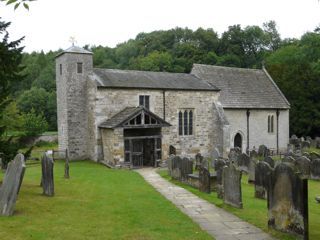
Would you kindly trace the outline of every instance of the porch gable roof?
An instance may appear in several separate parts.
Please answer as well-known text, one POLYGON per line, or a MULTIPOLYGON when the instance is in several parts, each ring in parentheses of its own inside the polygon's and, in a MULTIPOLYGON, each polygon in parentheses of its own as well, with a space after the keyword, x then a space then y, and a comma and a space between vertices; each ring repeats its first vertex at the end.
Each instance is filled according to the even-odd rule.
POLYGON ((139 107, 127 107, 109 119, 105 121, 99 125, 99 128, 105 128, 109 129, 120 128, 150 128, 163 127, 167 127, 171 126, 171 124, 167 122, 149 110, 142 106, 137 106, 139 107))

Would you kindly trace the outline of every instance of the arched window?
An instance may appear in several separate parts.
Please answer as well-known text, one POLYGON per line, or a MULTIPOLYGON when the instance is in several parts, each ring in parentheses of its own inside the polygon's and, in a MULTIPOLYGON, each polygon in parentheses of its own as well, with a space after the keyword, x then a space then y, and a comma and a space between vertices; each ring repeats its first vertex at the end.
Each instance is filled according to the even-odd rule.
POLYGON ((179 131, 179 135, 192 135, 193 133, 193 121, 194 123, 193 116, 193 110, 191 109, 186 109, 184 110, 180 110, 179 113, 179 117, 178 115, 179 121, 179 127, 178 125, 179 131))

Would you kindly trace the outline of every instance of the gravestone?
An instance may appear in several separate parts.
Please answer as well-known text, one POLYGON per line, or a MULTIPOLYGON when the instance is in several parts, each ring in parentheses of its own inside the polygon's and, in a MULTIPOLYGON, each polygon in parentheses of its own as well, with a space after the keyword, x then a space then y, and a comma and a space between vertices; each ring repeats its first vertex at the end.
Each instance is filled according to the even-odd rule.
POLYGON ((182 159, 178 156, 174 156, 172 159, 172 164, 171 177, 176 180, 180 180, 181 178, 181 169, 182 159))
POLYGON ((14 159, 13 161, 9 162, 0 190, 0 215, 5 216, 9 216, 13 215, 14 209, 18 195, 23 179, 26 167, 25 164, 24 156, 21 154, 17 154, 14 159))
POLYGON ((258 149, 258 156, 263 157, 269 156, 270 154, 270 152, 268 148, 264 145, 260 145, 258 149))
POLYGON ((259 161, 256 163, 255 174, 255 196, 256 198, 265 199, 267 198, 267 190, 270 184, 272 173, 272 169, 268 163, 264 161, 259 161))
POLYGON ((310 148, 311 144, 309 141, 302 141, 301 143, 301 147, 302 149, 306 149, 310 148))
POLYGON ((228 158, 230 161, 235 163, 238 164, 238 158, 241 153, 241 149, 237 147, 233 148, 231 148, 229 154, 228 153, 228 158))
POLYGON ((66 150, 65 153, 65 165, 64 178, 68 179, 70 178, 69 171, 69 157, 68 150, 66 150))
POLYGON ((209 163, 207 159, 203 159, 201 165, 201 166, 206 168, 209 169, 209 163))
POLYGON ((238 157, 238 163, 239 169, 246 172, 247 174, 249 171, 250 159, 249 155, 245 153, 241 153, 238 157))
POLYGON ((292 143, 295 147, 296 148, 300 148, 300 141, 297 137, 296 135, 292 135, 289 141, 291 145, 292 143))
POLYGON ((227 165, 226 161, 222 159, 216 159, 215 162, 214 166, 216 174, 217 182, 217 197, 221 199, 223 198, 223 184, 222 179, 223 167, 227 165))
POLYGON ((257 151, 253 150, 251 151, 250 152, 250 158, 253 159, 257 159, 258 158, 258 154, 257 151))
POLYGON ((268 156, 266 157, 265 157, 263 161, 267 162, 270 166, 270 167, 274 168, 275 164, 274 159, 273 161, 272 157, 268 156))
POLYGON ((54 196, 54 174, 53 172, 54 168, 54 164, 53 160, 49 155, 45 153, 42 158, 41 160, 42 170, 42 182, 43 194, 47 196, 54 196))
POLYGON ((216 148, 214 148, 212 155, 212 159, 214 160, 220 158, 221 156, 221 155, 218 149, 216 148))
POLYGON ((203 156, 199 153, 198 152, 195 156, 196 163, 195 168, 195 170, 199 170, 203 160, 203 156))
POLYGON ((310 177, 310 173, 311 161, 307 157, 303 156, 296 158, 296 163, 295 165, 297 168, 300 174, 300 177, 304 179, 308 179, 310 177))
POLYGON ((318 180, 320 180, 320 157, 319 159, 315 159, 311 161, 311 167, 310 169, 311 179, 318 180))
POLYGON ((282 163, 276 166, 268 192, 268 226, 281 231, 293 233, 299 235, 305 239, 308 239, 308 188, 307 179, 301 179, 294 171, 290 164, 282 163))
POLYGON ((248 176, 248 183, 254 183, 255 181, 255 174, 256 160, 252 159, 250 159, 248 176))
POLYGON ((173 158, 176 156, 174 155, 169 155, 169 158, 167 159, 168 171, 169 176, 171 176, 172 178, 173 166, 173 158))
POLYGON ((315 140, 317 150, 318 149, 320 149, 320 137, 316 137, 315 140))
POLYGON ((287 147, 287 154, 289 154, 289 155, 294 153, 294 145, 292 144, 288 144, 287 147))
POLYGON ((200 166, 199 173, 199 190, 202 192, 209 193, 211 192, 210 179, 210 173, 208 169, 206 167, 200 166))
POLYGON ((320 158, 320 154, 319 154, 316 152, 310 152, 309 154, 309 158, 311 161, 315 159, 319 159, 320 158))
POLYGON ((188 177, 188 174, 192 174, 193 172, 193 161, 187 158, 183 158, 181 162, 181 179, 182 181, 186 181, 188 177))
POLYGON ((237 208, 243 208, 242 200, 241 185, 241 179, 242 173, 241 171, 237 169, 235 165, 231 163, 229 166, 224 166, 223 169, 223 184, 224 194, 223 198, 224 202, 225 203, 237 208))
MULTIPOLYGON (((285 162, 290 163, 294 165, 296 164, 296 161, 294 157, 290 156, 285 156, 282 160, 282 162, 285 162)), ((296 157, 298 157, 297 155, 296 157)))

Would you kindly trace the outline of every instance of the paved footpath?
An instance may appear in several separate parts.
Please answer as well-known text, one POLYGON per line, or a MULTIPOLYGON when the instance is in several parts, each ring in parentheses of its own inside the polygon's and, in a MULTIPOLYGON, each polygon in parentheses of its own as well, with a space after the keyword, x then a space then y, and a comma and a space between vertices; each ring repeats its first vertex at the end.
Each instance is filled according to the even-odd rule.
POLYGON ((175 185, 162 178, 159 174, 156 173, 156 169, 150 168, 143 168, 136 171, 139 173, 159 192, 178 207, 181 211, 187 215, 203 229, 216 239, 219 240, 259 240, 274 239, 256 227, 223 210, 200 198, 181 187, 175 185))

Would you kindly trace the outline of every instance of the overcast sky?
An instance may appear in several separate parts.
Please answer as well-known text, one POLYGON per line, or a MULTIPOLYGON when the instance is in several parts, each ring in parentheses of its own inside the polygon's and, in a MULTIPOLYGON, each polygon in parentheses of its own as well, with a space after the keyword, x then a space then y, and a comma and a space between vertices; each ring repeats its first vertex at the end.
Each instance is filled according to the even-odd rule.
POLYGON ((44 51, 68 48, 71 44, 69 40, 71 36, 75 37, 79 46, 87 44, 114 47, 118 44, 136 36, 139 32, 150 32, 156 30, 165 30, 177 27, 187 27, 194 30, 199 27, 206 28, 212 28, 220 34, 231 25, 240 24, 244 27, 248 25, 259 25, 270 20, 275 20, 282 38, 293 37, 298 38, 307 31, 313 31, 320 23, 320 0, 192 0, 80 0, 39 0, 30 3, 30 12, 21 7, 14 12, 13 6, 5 6, 1 1, 0 6, 2 20, 13 22, 9 30, 12 40, 25 35, 24 45, 27 52, 44 50, 44 51))

